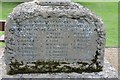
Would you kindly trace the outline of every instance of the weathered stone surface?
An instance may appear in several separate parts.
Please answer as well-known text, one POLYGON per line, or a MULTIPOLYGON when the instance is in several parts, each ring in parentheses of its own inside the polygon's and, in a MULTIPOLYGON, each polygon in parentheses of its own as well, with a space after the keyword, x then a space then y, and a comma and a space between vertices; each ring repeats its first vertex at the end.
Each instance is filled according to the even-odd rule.
MULTIPOLYGON (((56 79, 61 78, 59 79, 64 78, 69 78, 67 79, 73 78, 71 79, 75 78, 79 80, 79 79, 82 75, 82 78, 89 78, 86 76, 91 75, 93 76, 92 80, 94 80, 95 77, 95 80, 98 78, 98 79, 101 78, 103 79, 100 79, 100 80, 104 79, 102 80, 117 80, 119 79, 115 79, 113 78, 118 78, 118 74, 116 70, 118 69, 115 70, 112 66, 114 66, 110 64, 112 63, 109 63, 105 58, 104 63, 103 71, 101 72, 94 73, 94 76, 93 73, 88 73, 90 74, 86 73, 79 74, 77 73, 73 73, 75 74, 71 73, 71 74, 72 75, 63 73, 47 74, 49 73, 45 74, 19 74, 11 76, 12 75, 6 75, 5 70, 5 65, 3 60, 1 60, 5 57, 2 58, 4 49, 2 49, 0 48, 1 53, 0 56, 0 71, 1 75, 0 73, 0 79, 3 78, 2 80, 8 80, 8 78, 11 78, 9 80, 13 80, 17 78, 19 79, 20 78, 34 78, 31 80, 35 80, 33 79, 38 80, 36 78, 38 78, 38 79, 39 80, 39 78, 46 78, 46 79, 51 78, 51 79, 55 78, 56 79), (65 75, 68 77, 63 76, 65 75), (84 74, 88 74, 86 75, 84 74), (98 75, 99 73, 99 77, 98 75), (105 76, 106 75, 108 76, 105 76)), ((108 50, 110 49, 106 49, 106 53, 107 51, 108 50)), ((115 50, 114 54, 116 52, 115 50)), ((110 54, 112 54, 111 52, 110 54)))
MULTIPOLYGON (((50 73, 38 74, 24 74, 10 75, 5 75, 7 74, 3 72, 5 72, 5 65, 3 63, 5 62, 2 63, 0 62, 0 64, 3 64, 1 65, 0 66, 0 73, 3 73, 1 74, 0 75, 2 79, 3 77, 3 80, 8 80, 6 79, 14 80, 15 79, 16 80, 16 78, 26 78, 26 79, 27 80, 27 78, 29 78, 34 79, 32 80, 36 79, 35 80, 42 78, 48 79, 49 78, 56 79, 61 78, 59 79, 63 78, 62 79, 64 78, 67 79, 65 78, 70 79, 76 79, 80 80, 80 78, 84 78, 84 79, 82 80, 88 80, 86 79, 85 78, 89 78, 87 79, 89 80, 91 78, 93 80, 95 79, 96 80, 100 78, 100 80, 118 80, 118 73, 117 72, 106 59, 104 62, 104 64, 103 71, 99 72, 94 72, 96 73, 92 72, 94 73, 81 73, 83 74, 76 73, 72 72, 74 73, 54 73, 48 74, 50 73)), ((1 62, 2 60, 1 59, 3 58, 0 58, 0 60, 1 62)))
POLYGON ((57 3, 49 3, 33 1, 34 2, 29 2, 18 5, 9 16, 6 26, 6 42, 5 55, 5 59, 7 74, 29 73, 43 73, 50 72, 54 73, 59 72, 76 72, 80 73, 85 72, 97 72, 102 70, 103 64, 104 53, 105 43, 105 33, 103 25, 103 23, 100 18, 96 16, 96 15, 86 8, 78 4, 74 3, 65 3, 61 2, 57 3))

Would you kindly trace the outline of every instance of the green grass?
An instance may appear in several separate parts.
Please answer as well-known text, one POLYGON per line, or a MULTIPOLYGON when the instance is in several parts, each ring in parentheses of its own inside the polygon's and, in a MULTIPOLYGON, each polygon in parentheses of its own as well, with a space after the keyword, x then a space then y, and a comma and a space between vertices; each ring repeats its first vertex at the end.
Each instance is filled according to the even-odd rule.
POLYGON ((119 0, 72 0, 70 1, 77 2, 119 2, 119 0))
MULTIPOLYGON (((103 19, 104 25, 105 23, 106 34, 107 38, 106 36, 106 47, 114 47, 118 46, 118 3, 116 2, 82 2, 79 4, 81 4, 86 7, 90 9, 90 10, 94 12, 103 19)), ((6 20, 6 19, 8 15, 8 13, 10 13, 12 11, 13 7, 17 6, 19 3, 3 3, 2 6, 2 11, 0 10, 2 13, 2 18, 0 19, 6 20)))
POLYGON ((0 42, 0 48, 4 47, 5 45, 5 43, 4 42, 0 42))
MULTIPOLYGON (((0 49, 2 46, 3 48, 5 44, 4 43, 4 42, 0 42, 0 49)), ((4 34, 4 32, 2 31, 0 31, 0 36, 4 34)))
POLYGON ((4 34, 4 32, 2 31, 0 31, 0 36, 4 34))
POLYGON ((118 3, 116 2, 112 3, 114 2, 108 2, 110 3, 106 2, 108 3, 102 2, 101 2, 97 3, 99 2, 95 3, 90 2, 88 3, 80 3, 83 5, 87 7, 98 15, 102 18, 105 25, 106 33, 106 37, 107 35, 106 40, 106 47, 113 47, 118 46, 118 3))
POLYGON ((15 2, 17 3, 13 2, 15 3, 11 2, 6 2, 2 3, 2 7, 1 5, 2 9, 2 15, 1 19, 4 20, 6 20, 9 13, 11 13, 14 7, 15 7, 19 4, 21 3, 19 3, 15 2))

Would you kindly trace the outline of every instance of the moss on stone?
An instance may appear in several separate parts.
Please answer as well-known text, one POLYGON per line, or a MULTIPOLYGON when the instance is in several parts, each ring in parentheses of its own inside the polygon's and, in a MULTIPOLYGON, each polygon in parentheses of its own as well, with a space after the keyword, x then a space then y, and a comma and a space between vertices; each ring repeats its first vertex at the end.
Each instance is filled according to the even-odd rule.
POLYGON ((10 67, 10 71, 6 74, 10 75, 19 74, 34 73, 59 73, 63 72, 68 73, 75 72, 79 73, 86 72, 90 73, 91 72, 97 72, 102 71, 102 66, 99 65, 100 62, 98 62, 98 52, 96 52, 96 56, 95 54, 94 59, 90 60, 93 62, 90 64, 86 62, 77 62, 78 66, 79 64, 80 66, 76 68, 77 67, 72 67, 68 65, 69 63, 67 62, 62 62, 48 61, 44 62, 46 61, 39 61, 33 62, 31 63, 36 65, 34 66, 28 66, 28 65, 23 63, 23 61, 19 62, 16 60, 13 62, 11 62, 10 67), (62 65, 64 65, 65 66, 59 67, 62 65), (98 66, 95 68, 94 65, 98 66), (39 66, 43 66, 41 67, 39 69, 39 66), (68 64, 66 65, 63 64, 68 64), (24 67, 21 67, 22 66, 24 67))

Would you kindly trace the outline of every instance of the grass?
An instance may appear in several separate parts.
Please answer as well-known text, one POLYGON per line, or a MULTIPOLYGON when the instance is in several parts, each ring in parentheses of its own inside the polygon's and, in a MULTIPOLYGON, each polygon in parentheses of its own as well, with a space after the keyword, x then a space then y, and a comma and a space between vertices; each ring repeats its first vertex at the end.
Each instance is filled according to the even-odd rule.
POLYGON ((4 47, 5 45, 5 43, 4 42, 0 42, 0 48, 4 47))
POLYGON ((3 20, 6 20, 9 13, 11 13, 11 12, 13 9, 15 7, 19 4, 21 3, 15 2, 5 2, 1 4, 3 5, 1 6, 2 8, 2 13, 1 11, 2 15, 1 19, 3 20))
POLYGON ((79 2, 119 2, 119 0, 72 0, 70 1, 79 2))
MULTIPOLYGON (((5 44, 4 43, 4 42, 0 42, 0 49, 2 46, 3 48, 5 44)), ((3 31, 0 31, 0 36, 1 36, 5 33, 3 31)))
POLYGON ((118 3, 116 2, 110 2, 104 3, 106 2, 101 2, 97 3, 99 2, 93 3, 94 2, 91 2, 87 3, 80 3, 83 5, 86 7, 87 7, 98 15, 102 18, 105 25, 106 33, 106 47, 113 47, 118 46, 118 3))
POLYGON ((2 31, 0 31, 0 36, 4 34, 4 32, 2 31))
MULTIPOLYGON (((88 8, 94 12, 102 18, 105 25, 106 33, 106 37, 107 35, 106 40, 106 47, 117 47, 118 45, 118 3, 116 2, 83 2, 79 3, 86 7, 88 8)), ((2 14, 2 18, 1 16, 0 19, 6 20, 8 15, 8 13, 10 13, 14 7, 18 5, 20 3, 3 3, 2 6, 2 11, 0 10, 2 14)), ((0 32, 0 34, 4 34, 2 33, 0 32)))

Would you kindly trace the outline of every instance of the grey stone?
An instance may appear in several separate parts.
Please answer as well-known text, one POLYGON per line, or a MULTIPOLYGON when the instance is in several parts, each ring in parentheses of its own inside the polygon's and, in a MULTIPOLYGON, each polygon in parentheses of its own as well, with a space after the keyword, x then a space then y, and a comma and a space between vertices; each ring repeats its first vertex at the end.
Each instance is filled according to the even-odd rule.
POLYGON ((32 78, 33 80, 37 78, 41 78, 39 79, 44 78, 58 78, 56 79, 61 78, 59 79, 63 78, 67 79, 65 78, 78 78, 76 79, 84 78, 84 80, 91 79, 87 77, 90 76, 92 76, 92 80, 95 78, 95 80, 97 80, 98 79, 99 80, 98 78, 100 78, 100 80, 107 80, 111 79, 109 80, 115 80, 113 79, 117 80, 118 76, 117 74, 119 74, 117 72, 106 59, 104 62, 103 72, 102 70, 102 72, 98 72, 94 73, 95 72, 91 73, 81 73, 83 74, 75 73, 56 73, 48 74, 50 73, 40 74, 41 73, 37 74, 22 74, 10 75, 6 75, 5 70, 5 64, 3 60, 2 59, 4 58, 0 58, 0 60, 3 62, 0 62, 0 64, 3 64, 1 65, 0 66, 0 71, 1 75, 0 73, 0 78, 3 78, 3 79, 4 80, 4 78, 5 78, 9 79, 20 78, 18 79, 22 78, 20 79, 25 78, 32 78), (112 69, 109 69, 110 68, 112 69))
MULTIPOLYGON (((102 71, 103 67, 103 63, 105 44, 105 32, 102 20, 98 17, 92 12, 88 9, 76 3, 62 2, 54 3, 50 3, 35 1, 31 1, 33 2, 29 2, 23 3, 17 6, 9 16, 6 25, 6 38, 5 43, 6 41, 5 56, 4 54, 5 58, 4 57, 6 68, 6 74, 13 74, 11 75, 23 73, 21 74, 28 73, 48 73, 46 72, 53 73, 57 73, 66 72, 64 73, 72 72, 76 72, 80 73, 84 72, 97 72, 102 71)), ((64 75, 60 74, 66 78, 70 76, 64 75)), ((89 78, 93 77, 90 74, 89 78)), ((85 73, 85 76, 89 74, 85 73)))

